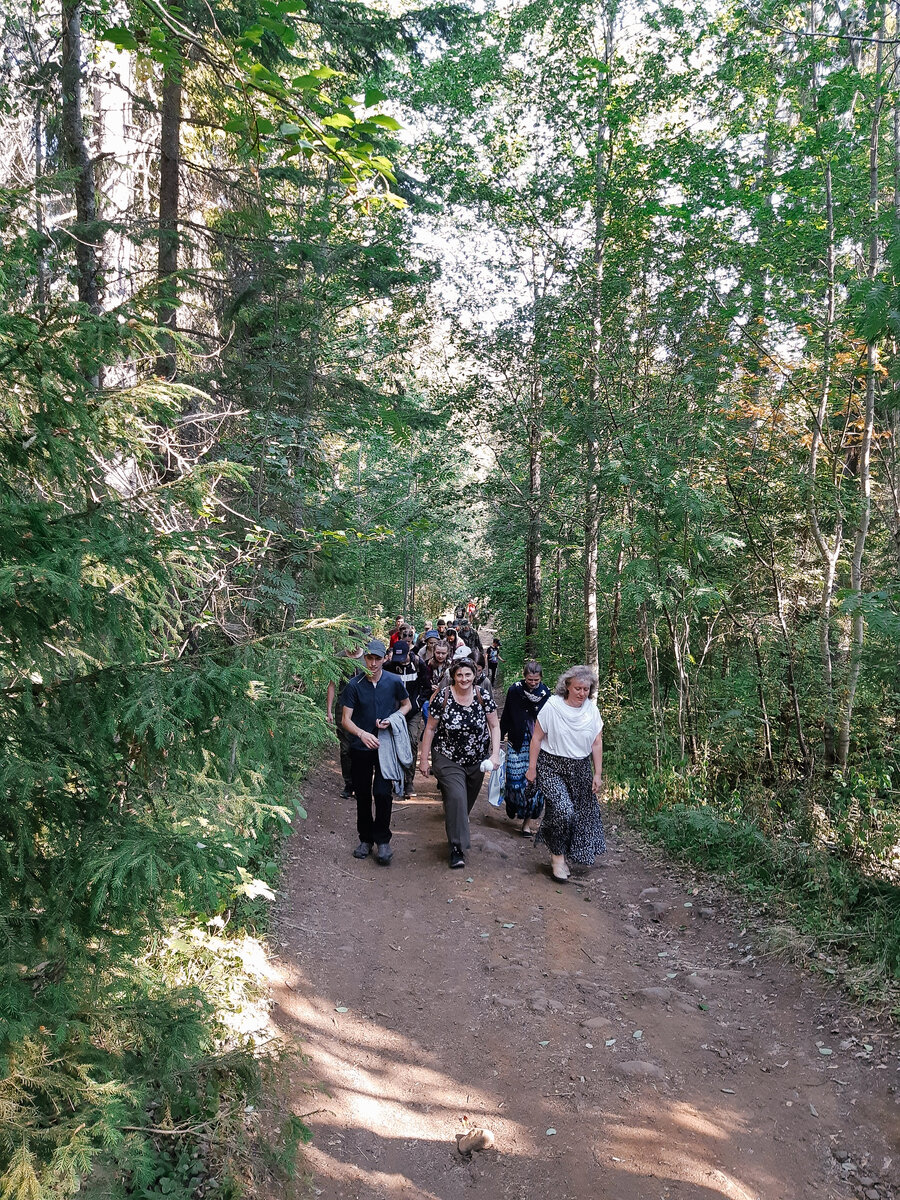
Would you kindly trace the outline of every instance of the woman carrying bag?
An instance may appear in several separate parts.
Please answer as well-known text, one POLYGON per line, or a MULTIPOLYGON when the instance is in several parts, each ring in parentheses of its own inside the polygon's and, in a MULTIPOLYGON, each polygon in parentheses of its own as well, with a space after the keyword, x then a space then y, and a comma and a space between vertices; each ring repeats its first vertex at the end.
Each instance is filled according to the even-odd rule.
POLYGON ((421 741, 419 769, 425 777, 433 767, 444 805, 446 830, 449 846, 449 867, 458 870, 465 865, 465 853, 470 847, 469 815, 481 788, 488 756, 491 770, 500 767, 500 733, 495 701, 488 690, 475 687, 475 673, 471 659, 457 659, 449 667, 450 686, 438 689, 430 701, 428 721, 421 741))
POLYGON ((507 815, 510 820, 522 820, 521 834, 527 837, 533 836, 537 829, 537 822, 543 810, 543 797, 538 787, 526 788, 526 774, 529 764, 531 740, 538 714, 551 695, 549 688, 542 682, 542 668, 538 662, 531 660, 524 664, 523 678, 508 688, 500 723, 501 737, 508 738, 504 795, 507 815))

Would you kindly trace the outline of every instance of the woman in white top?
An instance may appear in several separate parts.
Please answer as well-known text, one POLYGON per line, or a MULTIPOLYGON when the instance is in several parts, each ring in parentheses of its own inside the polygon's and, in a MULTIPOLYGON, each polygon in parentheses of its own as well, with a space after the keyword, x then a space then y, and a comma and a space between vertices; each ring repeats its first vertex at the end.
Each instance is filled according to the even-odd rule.
POLYGON ((560 882, 568 881, 569 871, 566 859, 581 865, 592 865, 596 855, 605 852, 605 841, 598 800, 602 784, 602 720, 594 699, 598 684, 597 676, 589 666, 579 665, 570 668, 560 676, 553 694, 538 713, 530 746, 530 755, 526 781, 537 782, 545 799, 545 816, 534 842, 549 846, 553 878, 560 882))

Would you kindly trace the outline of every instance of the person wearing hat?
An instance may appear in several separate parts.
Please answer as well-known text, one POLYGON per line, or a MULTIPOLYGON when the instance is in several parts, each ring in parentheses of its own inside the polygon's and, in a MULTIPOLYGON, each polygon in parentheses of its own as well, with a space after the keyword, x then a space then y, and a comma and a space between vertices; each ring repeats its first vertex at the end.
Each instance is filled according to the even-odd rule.
MULTIPOLYGON (((340 763, 343 782, 341 798, 349 798, 353 796, 350 753, 350 736, 343 727, 342 716, 346 678, 339 689, 333 680, 328 683, 326 699, 326 719, 329 725, 333 725, 338 739, 340 751, 340 763)), ((340 659, 352 659, 355 665, 354 676, 362 673, 364 646, 371 637, 372 631, 371 627, 355 624, 350 626, 349 633, 357 642, 353 648, 340 650, 336 656, 340 659)))
POLYGON ((421 657, 424 647, 426 639, 430 636, 436 636, 433 626, 433 623, 429 620, 424 620, 422 632, 417 637, 413 646, 413 653, 421 657))
POLYGON ((418 640, 414 649, 421 661, 426 662, 430 646, 433 650, 433 645, 441 639, 436 630, 428 630, 418 640))
POLYGON ((414 758, 405 772, 403 798, 409 799, 415 796, 414 785, 416 765, 415 758, 421 733, 422 722, 421 717, 423 703, 428 699, 427 674, 424 665, 409 643, 412 632, 410 626, 402 626, 400 639, 395 643, 384 664, 384 670, 398 677, 406 689, 411 705, 406 717, 407 729, 414 758))
POLYGON ((394 855, 390 845, 391 839, 392 788, 381 772, 378 759, 378 731, 388 727, 388 718, 398 711, 405 716, 411 710, 411 701, 401 679, 383 670, 387 650, 382 640, 372 639, 364 650, 364 674, 349 680, 344 689, 342 719, 344 728, 350 736, 351 771, 357 806, 357 826, 359 844, 353 852, 354 858, 365 859, 374 849, 376 862, 387 867, 394 855))

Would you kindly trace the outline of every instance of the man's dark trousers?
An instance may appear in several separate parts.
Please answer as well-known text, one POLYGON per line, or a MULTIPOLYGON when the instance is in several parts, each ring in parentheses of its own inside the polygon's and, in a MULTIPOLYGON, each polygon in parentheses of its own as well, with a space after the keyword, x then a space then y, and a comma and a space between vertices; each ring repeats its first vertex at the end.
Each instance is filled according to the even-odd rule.
POLYGON ((391 783, 384 778, 379 767, 377 750, 353 749, 351 753, 351 773, 357 805, 357 826, 360 842, 380 845, 391 841, 390 826, 393 796, 391 783))

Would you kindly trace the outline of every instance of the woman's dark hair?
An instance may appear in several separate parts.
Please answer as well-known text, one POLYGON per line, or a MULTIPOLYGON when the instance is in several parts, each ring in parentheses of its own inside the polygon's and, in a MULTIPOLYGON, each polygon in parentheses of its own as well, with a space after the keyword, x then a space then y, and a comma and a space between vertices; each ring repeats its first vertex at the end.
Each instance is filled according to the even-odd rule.
POLYGON ((540 663, 534 660, 527 660, 524 665, 523 675, 536 674, 542 677, 542 667, 540 663))
POLYGON ((451 681, 455 681, 456 675, 460 669, 465 668, 472 672, 473 676, 477 675, 476 665, 470 657, 466 657, 452 661, 448 669, 448 673, 451 681))

